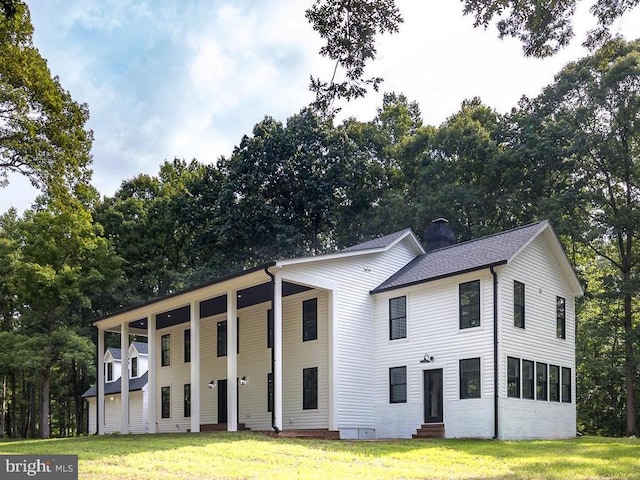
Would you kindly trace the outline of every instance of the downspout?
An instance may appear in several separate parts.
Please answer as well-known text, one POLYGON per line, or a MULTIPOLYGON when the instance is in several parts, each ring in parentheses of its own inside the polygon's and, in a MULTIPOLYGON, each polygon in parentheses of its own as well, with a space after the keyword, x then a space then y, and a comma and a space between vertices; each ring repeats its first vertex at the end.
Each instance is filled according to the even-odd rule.
MULTIPOLYGON (((273 400, 271 416, 272 428, 278 434, 280 431, 276 425, 275 410, 275 358, 274 349, 272 343, 271 354, 271 364, 272 384, 273 400)), ((270 301, 271 303, 272 319, 274 314, 275 283, 275 276, 269 271, 269 267, 265 267, 264 271, 271 279, 271 288, 270 301)), ((274 334, 273 342, 275 343, 276 339, 274 334)))
POLYGON ((498 352, 498 297, 497 293, 498 281, 498 277, 493 265, 491 266, 490 271, 493 277, 493 336, 494 376, 494 434, 493 439, 498 439, 498 434, 499 419, 498 400, 498 352))

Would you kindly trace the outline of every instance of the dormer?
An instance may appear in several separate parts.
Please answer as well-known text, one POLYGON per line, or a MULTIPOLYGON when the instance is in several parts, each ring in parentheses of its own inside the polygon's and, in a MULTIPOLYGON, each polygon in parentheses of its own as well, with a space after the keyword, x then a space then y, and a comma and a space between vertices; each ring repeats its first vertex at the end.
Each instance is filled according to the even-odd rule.
POLYGON ((114 348, 108 348, 105 354, 104 359, 104 368, 105 382, 108 383, 114 382, 120 378, 121 372, 121 353, 120 349, 114 348))
POLYGON ((137 342, 133 342, 130 346, 128 351, 129 361, 129 372, 130 378, 138 378, 145 374, 148 370, 148 347, 147 343, 137 342))

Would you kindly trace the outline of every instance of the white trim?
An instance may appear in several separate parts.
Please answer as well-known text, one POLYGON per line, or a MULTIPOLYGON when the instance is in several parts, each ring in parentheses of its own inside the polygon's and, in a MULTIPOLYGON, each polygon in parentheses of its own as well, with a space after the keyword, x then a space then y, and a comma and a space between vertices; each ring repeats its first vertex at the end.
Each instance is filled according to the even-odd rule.
POLYGON ((338 318, 337 305, 337 290, 330 290, 328 293, 328 351, 329 385, 328 400, 329 430, 338 430, 337 400, 338 382, 338 373, 337 356, 335 352, 337 343, 338 335, 336 325, 336 319, 338 318))
POLYGON ((227 292, 227 431, 234 432, 238 430, 238 409, 237 366, 237 291, 231 290, 227 292))
POLYGON ((129 324, 125 322, 121 324, 121 408, 121 425, 120 434, 129 434, 129 375, 128 360, 129 338, 129 324))
POLYGON ((195 433, 200 432, 200 331, 199 302, 194 300, 190 306, 190 377, 191 419, 191 432, 195 433))
POLYGON ((104 413, 105 405, 104 399, 105 381, 104 361, 105 353, 105 333, 103 329, 98 329, 97 379, 97 397, 96 402, 98 413, 96 430, 99 435, 104 434, 105 420, 105 411, 104 413))
POLYGON ((157 354, 156 331, 156 317, 154 313, 147 316, 148 332, 148 353, 149 357, 148 372, 148 395, 147 418, 148 425, 147 428, 148 433, 156 433, 157 429, 156 425, 157 417, 157 394, 156 387, 157 354))
POLYGON ((282 432, 283 424, 283 386, 282 377, 283 367, 282 362, 283 354, 282 343, 283 339, 282 310, 282 279, 279 271, 275 271, 273 303, 272 305, 273 325, 273 378, 274 403, 273 405, 275 421, 275 427, 282 432))

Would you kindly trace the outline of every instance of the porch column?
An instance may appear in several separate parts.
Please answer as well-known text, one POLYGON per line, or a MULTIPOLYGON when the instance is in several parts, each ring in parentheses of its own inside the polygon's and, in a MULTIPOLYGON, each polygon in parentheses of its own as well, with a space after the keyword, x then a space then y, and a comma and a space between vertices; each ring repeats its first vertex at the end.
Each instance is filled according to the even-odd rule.
POLYGON ((104 397, 105 381, 105 366, 104 362, 105 344, 105 331, 98 327, 98 331, 97 340, 98 344, 97 349, 97 382, 96 380, 97 392, 96 402, 97 410, 97 416, 96 433, 100 435, 104 435, 105 419, 104 411, 105 407, 104 397))
POLYGON ((335 321, 336 317, 337 294, 336 290, 328 290, 328 366, 329 370, 328 373, 329 383, 328 388, 329 430, 338 430, 337 413, 337 370, 336 365, 337 363, 335 350, 337 341, 336 325, 335 321))
POLYGON ((282 279, 278 270, 275 274, 274 287, 274 295, 272 308, 273 312, 274 335, 273 348, 274 363, 273 370, 274 405, 275 427, 282 432, 283 421, 282 394, 282 306, 282 279))
POLYGON ((156 383, 157 356, 156 339, 156 315, 152 314, 147 317, 148 331, 148 371, 147 398, 148 402, 147 407, 147 433, 156 433, 156 404, 157 400, 156 383))
POLYGON ((121 424, 120 433, 124 435, 129 434, 129 365, 128 361, 129 337, 129 324, 125 322, 121 324, 121 424))
POLYGON ((190 305, 190 364, 191 381, 190 385, 191 417, 191 432, 200 432, 200 339, 200 322, 199 301, 193 301, 190 305))
POLYGON ((236 343, 237 335, 237 291, 227 291, 227 418, 227 431, 237 431, 238 427, 238 411, 237 364, 237 347, 236 343))

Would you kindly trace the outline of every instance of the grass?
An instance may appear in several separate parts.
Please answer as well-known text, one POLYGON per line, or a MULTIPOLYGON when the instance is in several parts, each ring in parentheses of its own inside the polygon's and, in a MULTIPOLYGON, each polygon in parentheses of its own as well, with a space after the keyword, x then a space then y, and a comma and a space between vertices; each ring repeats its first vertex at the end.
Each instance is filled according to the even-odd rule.
POLYGON ((83 437, 67 439, 0 441, 0 454, 79 454, 79 479, 139 480, 146 479, 276 479, 532 479, 640 479, 640 441, 633 439, 609 439, 589 437, 565 441, 542 441, 512 442, 473 440, 334 441, 275 439, 252 433, 205 433, 201 434, 168 434, 164 435, 83 437))

